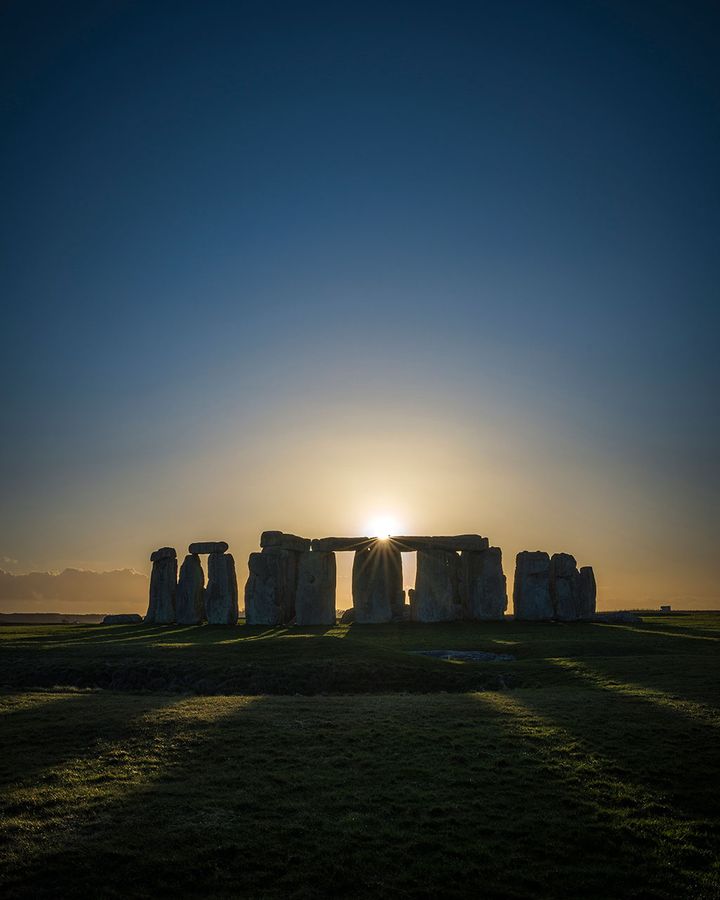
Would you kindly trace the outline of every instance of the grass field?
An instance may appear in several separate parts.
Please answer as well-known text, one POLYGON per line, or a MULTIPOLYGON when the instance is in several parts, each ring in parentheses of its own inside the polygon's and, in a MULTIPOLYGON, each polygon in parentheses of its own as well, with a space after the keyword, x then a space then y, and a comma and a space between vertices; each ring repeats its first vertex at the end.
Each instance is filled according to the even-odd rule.
POLYGON ((639 626, 483 624, 363 626, 310 629, 14 626, 0 629, 0 780, 0 892, 9 897, 245 896, 250 897, 411 897, 720 898, 720 614, 647 617, 639 626), (414 656, 407 650, 451 648, 511 653, 515 662, 459 663, 414 656))

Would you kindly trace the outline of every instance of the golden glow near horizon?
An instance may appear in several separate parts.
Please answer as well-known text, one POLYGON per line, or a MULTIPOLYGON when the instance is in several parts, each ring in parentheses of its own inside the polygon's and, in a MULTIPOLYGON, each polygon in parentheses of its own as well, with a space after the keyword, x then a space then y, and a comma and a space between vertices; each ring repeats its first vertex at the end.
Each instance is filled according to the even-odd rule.
POLYGON ((369 520, 364 530, 369 537, 375 537, 381 540, 386 540, 392 535, 396 535, 401 533, 403 529, 399 522, 394 516, 386 514, 382 514, 376 516, 369 520))

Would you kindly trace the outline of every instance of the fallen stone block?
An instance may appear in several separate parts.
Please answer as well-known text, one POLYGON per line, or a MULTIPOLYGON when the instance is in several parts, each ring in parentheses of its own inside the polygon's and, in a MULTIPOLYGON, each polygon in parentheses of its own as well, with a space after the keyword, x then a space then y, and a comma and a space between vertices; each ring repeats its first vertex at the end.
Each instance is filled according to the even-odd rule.
POLYGON ((104 617, 101 624, 108 625, 142 624, 144 618, 138 614, 111 614, 104 617))

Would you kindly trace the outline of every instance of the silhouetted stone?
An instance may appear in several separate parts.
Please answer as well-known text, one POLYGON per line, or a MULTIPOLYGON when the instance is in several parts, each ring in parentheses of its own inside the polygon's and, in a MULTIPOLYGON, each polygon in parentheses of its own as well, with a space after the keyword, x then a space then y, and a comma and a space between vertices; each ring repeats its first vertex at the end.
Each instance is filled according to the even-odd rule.
POLYGON ((153 562, 159 561, 165 559, 173 559, 177 558, 176 549, 171 547, 163 547, 151 553, 150 561, 153 562))
POLYGON ((352 592, 356 623, 375 623, 388 622, 401 616, 404 602, 404 593, 402 585, 402 560, 400 551, 388 542, 372 543, 368 548, 356 551, 354 556, 352 575, 352 592))
POLYGON ((249 559, 249 575, 245 588, 245 612, 247 625, 274 625, 285 624, 294 618, 297 576, 298 553, 275 547, 266 549, 261 553, 251 553, 249 559))
POLYGON ((513 593, 514 613, 516 620, 548 620, 553 618, 554 610, 550 592, 550 558, 546 552, 538 551, 522 551, 517 555, 513 593))
POLYGON ((588 620, 592 619, 596 611, 596 583, 592 567, 588 566, 580 567, 579 575, 580 577, 580 618, 584 620, 588 620))
MULTIPOLYGON (((149 605, 145 620, 149 624, 172 624, 175 620, 175 602, 177 579, 177 559, 173 556, 164 555, 154 560, 150 578, 149 605)), ((163 548, 167 550, 172 548, 163 548)))
POLYGON ((422 622, 437 622, 458 620, 464 618, 464 612, 461 593, 461 581, 460 558, 457 553, 436 547, 431 547, 417 551, 417 573, 412 603, 414 620, 422 622))
POLYGON ((229 546, 227 542, 221 541, 217 542, 196 542, 189 545, 188 550, 188 554, 199 554, 222 553, 226 552, 229 546))
POLYGON ((137 614, 112 614, 104 617, 101 624, 106 625, 115 625, 138 624, 142 623, 143 619, 141 615, 137 614))
POLYGON ((342 624, 352 624, 355 620, 355 610, 351 606, 351 608, 344 610, 338 621, 342 624))
POLYGON ((267 548, 287 550, 298 552, 304 552, 310 550, 311 546, 311 540, 293 534, 285 533, 278 531, 265 531, 261 534, 260 545, 263 549, 267 548))
POLYGON ((355 551, 369 547, 374 541, 372 538, 364 537, 330 537, 315 539, 312 540, 312 550, 319 552, 350 551, 355 551))
POLYGON ((502 553, 500 548, 495 547, 479 552, 463 551, 461 555, 461 589, 463 604, 467 618, 474 620, 502 620, 507 606, 507 593, 506 580, 502 566, 502 553))
POLYGON ((233 625, 237 624, 238 618, 238 590, 233 556, 228 553, 211 553, 208 558, 208 582, 205 592, 205 613, 208 624, 233 625))
POLYGON ((571 554, 561 553, 552 554, 550 562, 550 592, 553 605, 554 618, 560 621, 576 621, 581 618, 580 599, 580 578, 575 558, 571 554))
POLYGON ((443 536, 391 536, 390 541, 403 552, 438 549, 455 552, 465 551, 470 552, 478 552, 489 548, 489 539, 478 535, 469 534, 467 535, 443 536))
POLYGON ((193 553, 186 556, 180 570, 176 595, 176 623, 186 625, 201 624, 205 616, 204 594, 204 573, 198 555, 193 553))
POLYGON ((295 602, 295 621, 297 626, 322 625, 334 625, 336 617, 336 564, 335 553, 313 551, 300 554, 299 558, 297 588, 295 602))

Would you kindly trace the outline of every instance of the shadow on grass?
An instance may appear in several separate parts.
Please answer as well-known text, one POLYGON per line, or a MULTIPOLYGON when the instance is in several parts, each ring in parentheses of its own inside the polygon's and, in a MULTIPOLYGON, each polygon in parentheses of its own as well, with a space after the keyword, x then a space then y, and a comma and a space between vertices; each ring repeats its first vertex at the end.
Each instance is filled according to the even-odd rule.
MULTIPOLYGON (((136 727, 135 718, 156 714, 162 709, 177 702, 177 698, 163 694, 147 695, 135 698, 132 715, 128 715, 128 706, 111 695, 94 692, 61 694, 57 693, 19 695, 26 703, 0 716, 3 726, 0 735, 0 777, 6 791, 17 785, 31 786, 41 784, 47 776, 51 783, 57 787, 57 778, 52 772, 72 757, 89 760, 97 759, 106 745, 126 739, 136 727), (22 733, 23 740, 19 743, 15 737, 22 733)), ((0 701, 6 704, 8 699, 0 694, 0 701)))
MULTIPOLYGON (((91 752, 86 740, 46 772, 59 780, 27 789, 36 797, 23 809, 21 791, 4 837, 6 897, 74 895, 116 897, 158 894, 283 897, 339 896, 560 897, 701 896, 702 837, 698 825, 667 804, 652 781, 656 763, 649 744, 637 750, 639 765, 625 771, 630 748, 595 746, 607 723, 608 697, 591 686, 566 708, 515 694, 325 698, 163 698, 106 697, 117 705, 105 740, 91 752)), ((18 754, 32 756, 36 731, 31 722, 19 722, 15 734, 18 754)), ((681 793, 687 776, 678 770, 681 793)))

